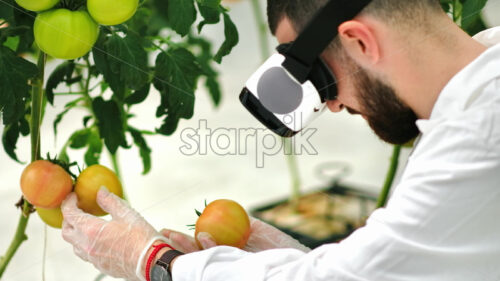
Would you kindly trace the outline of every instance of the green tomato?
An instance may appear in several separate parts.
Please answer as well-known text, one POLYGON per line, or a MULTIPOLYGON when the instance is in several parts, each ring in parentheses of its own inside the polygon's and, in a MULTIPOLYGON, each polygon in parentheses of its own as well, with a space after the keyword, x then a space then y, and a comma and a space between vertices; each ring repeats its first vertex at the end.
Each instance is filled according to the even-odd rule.
POLYGON ((57 9, 40 13, 36 18, 34 25, 34 35, 36 43, 40 49, 51 56, 56 58, 69 60, 78 58, 83 56, 91 50, 97 39, 99 34, 99 26, 90 16, 86 11, 72 11, 65 9, 57 9))
POLYGON ((37 12, 47 10, 53 7, 58 3, 61 1, 59 0, 15 0, 16 3, 20 6, 27 10, 37 12))
POLYGON ((137 9, 139 1, 137 0, 87 0, 87 8, 90 14, 99 24, 106 25, 117 25, 122 23, 126 21, 132 17, 135 13, 137 9))

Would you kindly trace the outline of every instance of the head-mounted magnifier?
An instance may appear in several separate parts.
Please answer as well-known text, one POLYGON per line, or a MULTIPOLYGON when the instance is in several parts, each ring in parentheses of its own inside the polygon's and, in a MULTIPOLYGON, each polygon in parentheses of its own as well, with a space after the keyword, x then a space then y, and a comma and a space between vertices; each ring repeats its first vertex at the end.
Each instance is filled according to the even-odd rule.
POLYGON ((314 17, 300 34, 294 42, 279 45, 277 49, 278 53, 273 55, 250 77, 240 95, 240 101, 261 123, 274 132, 283 137, 291 137, 299 132, 324 111, 327 100, 335 100, 337 96, 336 78, 322 59, 320 55, 337 35, 339 25, 355 17, 371 0, 330 0, 314 17))

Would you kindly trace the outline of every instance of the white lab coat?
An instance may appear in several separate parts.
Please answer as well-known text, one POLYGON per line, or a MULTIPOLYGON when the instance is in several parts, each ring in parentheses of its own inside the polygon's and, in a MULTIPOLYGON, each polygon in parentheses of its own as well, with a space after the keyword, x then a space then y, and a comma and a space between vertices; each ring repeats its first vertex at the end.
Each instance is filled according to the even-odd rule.
POLYGON ((500 43, 500 27, 480 33, 475 38, 490 48, 473 62, 452 78, 440 94, 429 120, 418 120, 417 124, 422 134, 418 145, 409 158, 405 172, 390 199, 386 208, 376 210, 369 218, 366 226, 354 232, 351 236, 339 243, 324 245, 308 253, 292 249, 280 249, 251 253, 229 247, 218 247, 179 257, 173 268, 173 281, 251 280, 290 281, 298 280, 361 281, 500 281, 500 43))

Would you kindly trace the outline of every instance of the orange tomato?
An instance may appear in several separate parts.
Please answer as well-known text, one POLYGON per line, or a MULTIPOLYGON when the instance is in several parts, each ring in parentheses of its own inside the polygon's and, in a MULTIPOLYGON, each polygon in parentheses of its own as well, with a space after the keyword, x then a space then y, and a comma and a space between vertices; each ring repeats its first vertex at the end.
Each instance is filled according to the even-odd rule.
POLYGON ((39 160, 31 163, 25 168, 22 174, 20 183, 22 192, 25 199, 36 207, 49 208, 54 208, 59 207, 67 195, 72 191, 73 183, 71 176, 60 166, 49 161, 45 160, 39 160))
POLYGON ((81 172, 81 173, 77 178, 75 186, 75 192, 78 198, 78 207, 88 213, 98 216, 106 215, 107 213, 100 208, 96 201, 97 193, 101 186, 105 186, 110 192, 115 194, 122 199, 123 195, 123 191, 121 183, 115 173, 106 167, 101 165, 92 165, 81 172))
MULTIPOLYGON (((250 220, 244 208, 236 202, 228 199, 219 199, 208 204, 198 219, 195 226, 195 238, 199 232, 206 232, 210 234, 218 245, 224 245, 242 248, 246 245, 250 234, 250 220)), ((200 246, 200 244, 197 240, 198 245, 200 246)))

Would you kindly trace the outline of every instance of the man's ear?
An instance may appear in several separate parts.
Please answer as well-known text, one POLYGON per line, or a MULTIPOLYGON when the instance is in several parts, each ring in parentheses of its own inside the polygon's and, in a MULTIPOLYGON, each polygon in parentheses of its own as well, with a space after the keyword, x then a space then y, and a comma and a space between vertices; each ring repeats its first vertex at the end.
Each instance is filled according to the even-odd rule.
POLYGON ((377 63, 381 59, 380 47, 376 37, 372 30, 366 25, 358 21, 352 20, 341 24, 338 29, 339 33, 338 35, 344 48, 350 57, 358 63, 359 65, 367 67, 377 63))

